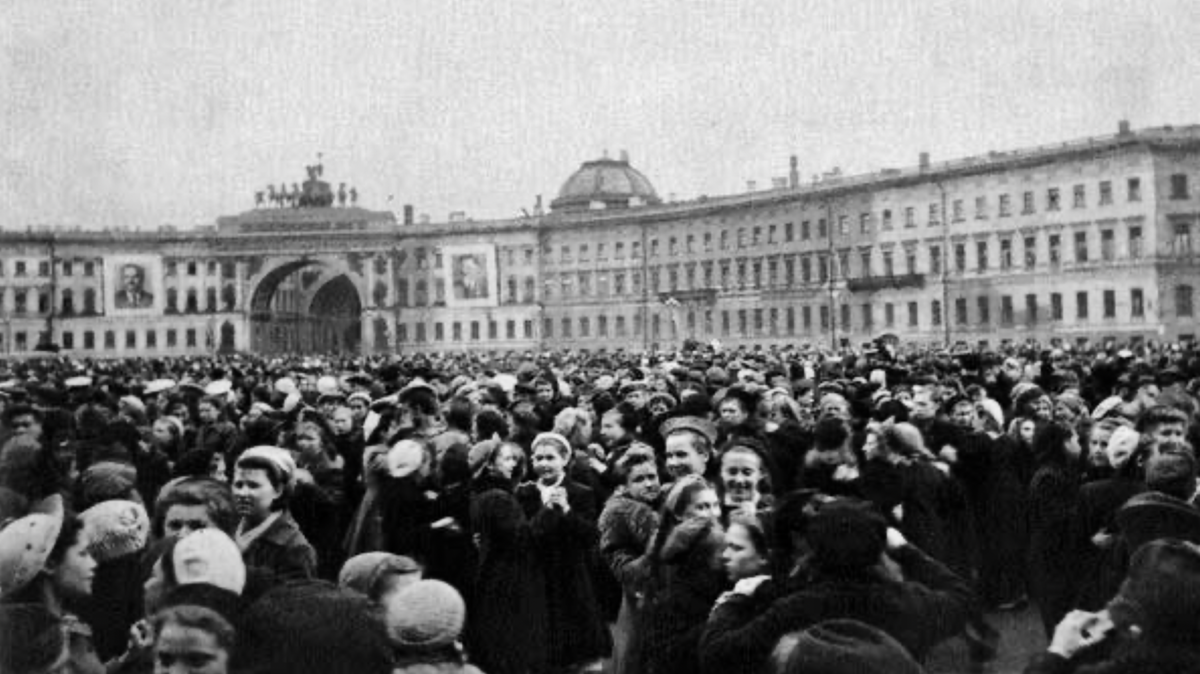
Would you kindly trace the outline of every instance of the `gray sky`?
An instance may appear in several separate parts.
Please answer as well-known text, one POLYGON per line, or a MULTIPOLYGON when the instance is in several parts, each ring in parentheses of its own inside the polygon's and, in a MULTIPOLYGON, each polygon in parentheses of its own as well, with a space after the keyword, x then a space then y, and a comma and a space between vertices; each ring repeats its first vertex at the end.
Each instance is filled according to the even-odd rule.
POLYGON ((516 216, 541 193, 547 202, 582 161, 626 149, 664 198, 734 193, 786 174, 789 154, 799 154, 802 176, 839 166, 851 173, 915 164, 918 151, 929 150, 935 160, 1114 132, 1121 117, 1138 126, 1197 123, 1200 12, 1190 0, 1123 2, 960 0, 910 2, 826 0, 546 2, 376 2, 268 0, 186 2, 62 0, 7 0, 0 5, 3 144, 0 148, 0 226, 190 226, 253 207, 252 193, 270 183, 303 181, 303 167, 324 152, 325 179, 358 186, 364 207, 396 210, 405 202, 439 222, 456 209, 478 219, 516 216))

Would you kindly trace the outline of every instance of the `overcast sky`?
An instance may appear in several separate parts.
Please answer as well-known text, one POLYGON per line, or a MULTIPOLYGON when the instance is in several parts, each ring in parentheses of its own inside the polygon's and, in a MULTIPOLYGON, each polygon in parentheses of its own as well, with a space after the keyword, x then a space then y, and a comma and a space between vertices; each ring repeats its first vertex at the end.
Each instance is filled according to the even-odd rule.
POLYGON ((192 226, 253 207, 253 192, 269 184, 302 182, 304 166, 324 152, 325 179, 357 186, 364 207, 397 210, 406 202, 439 222, 458 209, 477 219, 513 217, 542 193, 547 203, 582 161, 626 150, 664 198, 739 193, 748 181, 786 175, 789 154, 798 154, 803 176, 840 166, 849 174, 914 164, 923 149, 937 160, 1114 132, 1123 117, 1138 127, 1200 122, 1200 12, 1191 0, 1123 2, 963 0, 909 2, 828 0, 539 2, 532 0, 463 2, 250 0, 193 2, 61 0, 0 1, 0 126, 1 226, 192 226))

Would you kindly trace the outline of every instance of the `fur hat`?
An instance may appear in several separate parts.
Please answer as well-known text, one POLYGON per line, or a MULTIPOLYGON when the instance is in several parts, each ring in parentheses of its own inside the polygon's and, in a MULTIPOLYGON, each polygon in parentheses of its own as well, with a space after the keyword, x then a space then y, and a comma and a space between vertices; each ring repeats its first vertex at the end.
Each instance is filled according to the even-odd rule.
POLYGON ((90 550, 96 561, 101 563, 138 552, 145 548, 149 536, 150 524, 146 509, 140 503, 126 500, 111 500, 101 502, 84 511, 80 516, 90 534, 90 550))
POLYGON ((816 513, 809 525, 808 537, 814 553, 814 562, 822 570, 835 573, 860 571, 876 564, 886 547, 887 522, 869 503, 844 499, 827 504, 816 513))
POLYGON ((194 584, 207 584, 240 595, 246 584, 246 567, 237 544, 226 534, 218 529, 206 528, 194 532, 178 540, 171 554, 173 574, 179 585, 194 584))
POLYGON ((87 468, 81 476, 82 494, 85 502, 93 504, 112 499, 124 499, 130 497, 136 486, 137 472, 135 467, 129 463, 114 461, 100 461, 87 468))
POLYGON ((422 568, 411 558, 386 552, 367 552, 352 557, 345 562, 340 571, 338 578, 338 585, 368 596, 373 597, 379 589, 380 581, 388 575, 403 575, 419 573, 422 568))
POLYGON ((0 598, 11 595, 23 588, 43 570, 60 533, 64 518, 62 497, 54 494, 40 503, 39 512, 32 513, 12 522, 0 530, 0 598))
POLYGON ((1105 451, 1110 466, 1116 470, 1120 470, 1127 462, 1136 450, 1140 439, 1140 434, 1130 427, 1122 426, 1113 430, 1109 438, 1105 451))
POLYGON ((880 629, 854 620, 830 620, 782 637, 774 655, 776 671, 786 674, 921 674, 924 670, 898 641, 880 629))
POLYGON ((465 602, 454 587, 442 581, 429 579, 416 582, 397 593, 386 606, 386 621, 389 637, 394 645, 405 650, 429 650, 454 644, 460 636, 465 620, 465 602))

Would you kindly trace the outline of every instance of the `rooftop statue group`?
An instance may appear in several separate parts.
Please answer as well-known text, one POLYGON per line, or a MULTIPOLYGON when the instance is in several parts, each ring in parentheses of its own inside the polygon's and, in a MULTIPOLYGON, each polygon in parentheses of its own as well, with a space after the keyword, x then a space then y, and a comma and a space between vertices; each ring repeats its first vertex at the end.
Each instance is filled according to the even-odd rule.
POLYGON ((268 185, 266 189, 255 192, 255 208, 261 208, 269 205, 278 208, 288 207, 295 208, 318 207, 332 207, 336 198, 338 206, 345 207, 348 199, 351 206, 357 205, 358 195, 356 188, 351 187, 347 190, 346 183, 340 183, 335 195, 329 183, 318 179, 323 175, 323 165, 319 163, 305 167, 309 178, 303 183, 303 189, 298 183, 292 183, 290 191, 286 183, 280 183, 278 190, 275 185, 268 185))

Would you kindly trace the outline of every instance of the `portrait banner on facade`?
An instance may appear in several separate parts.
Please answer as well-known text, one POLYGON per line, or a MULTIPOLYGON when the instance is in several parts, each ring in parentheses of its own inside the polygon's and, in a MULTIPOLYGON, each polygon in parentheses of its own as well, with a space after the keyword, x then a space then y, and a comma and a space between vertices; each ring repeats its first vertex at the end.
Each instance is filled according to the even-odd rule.
POLYGON ((446 303, 448 307, 490 307, 498 305, 497 264, 494 244, 448 245, 442 248, 444 267, 442 271, 447 289, 446 303))
POLYGON ((163 294, 161 258, 153 255, 124 255, 106 257, 104 261, 105 297, 105 306, 107 314, 120 316, 147 315, 162 313, 163 294))

